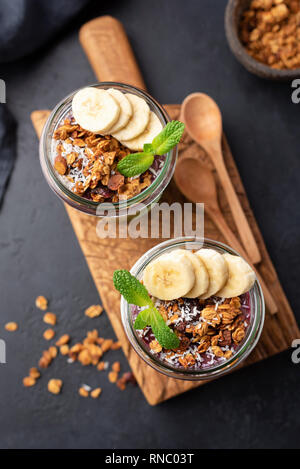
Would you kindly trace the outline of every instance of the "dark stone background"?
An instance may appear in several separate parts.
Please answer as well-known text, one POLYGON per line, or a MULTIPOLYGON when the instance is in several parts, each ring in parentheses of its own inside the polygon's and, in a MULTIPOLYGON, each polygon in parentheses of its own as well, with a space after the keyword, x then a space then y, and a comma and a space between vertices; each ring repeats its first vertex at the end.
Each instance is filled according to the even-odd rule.
MULTIPOLYGON (((225 129, 251 204, 286 293, 299 320, 299 198, 299 106, 291 103, 291 83, 283 84, 264 81, 249 74, 233 58, 225 40, 223 24, 225 1, 191 0, 112 1, 107 5, 103 2, 93 2, 80 18, 61 33, 52 44, 27 59, 1 67, 0 74, 7 84, 8 105, 18 120, 18 159, 0 214, 0 290, 1 305, 0 335, 7 343, 7 365, 0 365, 0 446, 6 448, 97 448, 226 448, 299 447, 300 414, 299 369, 291 363, 290 351, 243 370, 153 408, 147 404, 139 388, 129 388, 123 393, 108 382, 107 377, 77 364, 68 365, 64 358, 57 359, 34 388, 24 389, 21 381, 28 369, 36 363, 44 347, 42 313, 34 307, 34 298, 42 293, 51 299, 49 310, 58 313, 57 335, 68 330, 75 339, 80 339, 83 331, 96 326, 106 338, 114 334, 106 316, 93 320, 84 317, 82 312, 85 307, 98 302, 98 295, 62 204, 49 189, 41 173, 38 158, 38 142, 29 117, 31 110, 52 107, 72 90, 96 80, 78 41, 77 29, 85 20, 104 14, 111 14, 123 21, 150 91, 160 102, 179 103, 188 93, 198 90, 212 95, 220 105, 223 113, 225 129), (103 394, 100 400, 84 399, 76 395, 80 383, 103 386, 103 394), (60 376, 64 381, 63 393, 58 397, 50 395, 46 389, 47 379, 60 376), (6 332, 3 327, 8 320, 17 320, 21 328, 14 334, 6 332)), ((122 351, 110 355, 109 360, 119 359, 126 371, 127 367, 122 351)))

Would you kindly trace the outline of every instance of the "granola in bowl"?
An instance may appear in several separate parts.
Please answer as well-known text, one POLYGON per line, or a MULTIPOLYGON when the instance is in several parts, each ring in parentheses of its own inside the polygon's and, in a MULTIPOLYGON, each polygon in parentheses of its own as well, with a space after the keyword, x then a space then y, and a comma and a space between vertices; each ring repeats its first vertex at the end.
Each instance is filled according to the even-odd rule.
POLYGON ((163 108, 147 93, 129 85, 111 82, 102 82, 73 92, 57 105, 50 115, 43 130, 40 141, 40 160, 43 173, 50 187, 62 201, 79 211, 102 218, 107 216, 117 218, 127 216, 130 210, 130 217, 140 214, 139 210, 148 210, 154 202, 158 201, 170 181, 174 171, 177 157, 177 146, 183 132, 184 125, 178 121, 171 121, 163 108))
POLYGON ((129 272, 122 270, 114 272, 114 286, 121 294, 121 310, 123 325, 131 345, 141 358, 156 370, 171 377, 189 380, 209 379, 226 373, 243 361, 254 348, 260 336, 264 320, 264 301, 260 285, 252 268, 241 256, 226 245, 215 241, 183 237, 166 241, 156 246, 142 256, 129 272))
POLYGON ((58 126, 54 133, 53 140, 53 165, 66 187, 76 194, 84 198, 98 203, 107 202, 116 202, 131 198, 150 186, 159 173, 164 163, 164 157, 157 156, 149 170, 135 177, 126 177, 116 171, 118 162, 128 155, 133 152, 110 135, 95 134, 82 128, 75 120, 73 115, 69 114, 58 126))
POLYGON ((249 4, 249 8, 243 12, 239 27, 239 33, 241 41, 249 55, 256 60, 269 66, 274 69, 285 70, 291 70, 300 68, 300 0, 252 0, 249 4))
MULTIPOLYGON (((172 301, 166 301, 156 300, 155 306, 168 324, 180 339, 180 346, 174 350, 163 349, 155 338, 151 326, 138 331, 138 335, 151 354, 161 361, 174 368, 189 370, 208 369, 224 362, 233 356, 246 336, 251 317, 250 301, 249 294, 227 299, 214 296, 206 300, 182 298, 172 301)), ((139 309, 133 305, 132 309, 133 319, 138 315, 139 309)))

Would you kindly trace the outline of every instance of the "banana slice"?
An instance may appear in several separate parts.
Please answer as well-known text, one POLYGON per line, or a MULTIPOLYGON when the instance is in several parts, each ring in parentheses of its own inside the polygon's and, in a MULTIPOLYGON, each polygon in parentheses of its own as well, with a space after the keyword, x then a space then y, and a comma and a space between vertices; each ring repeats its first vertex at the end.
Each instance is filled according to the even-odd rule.
POLYGON ((170 253, 161 256, 152 262, 145 268, 143 276, 143 281, 146 288, 150 294, 162 300, 173 300, 186 295, 192 288, 195 282, 195 275, 192 263, 187 257, 175 256, 170 253))
POLYGON ((108 130, 110 134, 111 133, 116 132, 125 127, 129 121, 133 113, 133 111, 132 106, 130 102, 127 98, 125 94, 120 91, 116 89, 111 88, 106 91, 116 100, 120 107, 120 113, 119 117, 117 121, 113 126, 113 127, 108 130))
POLYGON ((160 133, 163 127, 158 117, 152 112, 150 112, 150 119, 148 125, 143 133, 135 138, 134 139, 125 141, 126 140, 120 141, 131 150, 136 151, 143 150, 144 143, 151 143, 154 138, 160 133))
POLYGON ((94 133, 105 134, 109 128, 110 128, 115 124, 119 117, 120 111, 120 107, 114 98, 104 90, 88 87, 77 92, 73 98, 72 105, 73 114, 78 124, 84 129, 94 133))
POLYGON ((202 248, 194 254, 199 257, 205 265, 208 272, 209 278, 209 285, 207 291, 201 295, 200 299, 205 299, 215 294, 224 286, 227 281, 228 277, 228 269, 226 261, 220 253, 212 249, 206 249, 202 248))
POLYGON ((241 295, 245 293, 251 289, 256 279, 255 273, 246 261, 240 257, 226 253, 223 256, 223 257, 228 267, 229 276, 227 281, 223 288, 218 291, 215 295, 225 298, 229 298, 241 295))
POLYGON ((191 252, 185 249, 180 249, 172 251, 172 256, 181 256, 185 257, 191 261, 194 270, 195 276, 195 281, 194 285, 190 291, 184 295, 187 298, 194 298, 198 297, 203 294, 208 290, 209 282, 209 276, 205 265, 201 259, 197 256, 191 252))
POLYGON ((145 100, 136 96, 132 94, 126 94, 126 98, 130 101, 131 105, 132 105, 133 113, 131 118, 125 127, 117 132, 111 134, 118 140, 122 142, 123 141, 131 140, 142 134, 146 128, 149 122, 150 118, 150 110, 148 105, 145 100))

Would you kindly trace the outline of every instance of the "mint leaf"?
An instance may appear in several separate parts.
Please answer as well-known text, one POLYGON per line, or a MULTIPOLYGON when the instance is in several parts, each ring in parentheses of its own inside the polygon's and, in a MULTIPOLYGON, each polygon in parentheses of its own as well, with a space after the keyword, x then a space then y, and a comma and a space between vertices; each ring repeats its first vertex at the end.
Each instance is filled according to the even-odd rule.
POLYGON ((142 153, 129 154, 118 163, 117 169, 120 173, 126 177, 132 177, 144 173, 152 164, 154 160, 154 156, 153 153, 146 153, 140 152, 142 153))
POLYGON ((155 154, 159 155, 163 155, 171 150, 171 149, 178 144, 182 136, 185 126, 182 122, 178 121, 170 121, 165 127, 154 139, 152 142, 152 146, 155 154))
POLYGON ((144 144, 143 148, 143 152, 146 153, 150 153, 154 154, 154 151, 151 143, 147 143, 145 144, 144 144))
POLYGON ((137 317, 134 324, 134 329, 143 329, 147 326, 150 326, 155 337, 162 347, 169 349, 174 349, 179 347, 180 341, 176 335, 170 327, 168 327, 164 320, 152 303, 152 306, 140 312, 137 317))
POLYGON ((117 166, 117 170, 126 177, 132 177, 144 173, 152 164, 154 160, 154 155, 163 155, 168 152, 179 143, 185 127, 183 123, 179 121, 173 121, 168 123, 162 131, 154 138, 153 142, 144 144, 143 152, 136 153, 128 155, 119 162, 117 166))
POLYGON ((134 324, 134 329, 143 329, 147 326, 151 327, 155 337, 162 347, 169 349, 174 349, 178 347, 180 343, 180 341, 172 329, 168 327, 164 320, 154 305, 145 287, 131 274, 126 270, 118 270, 114 272, 113 279, 115 288, 123 295, 127 302, 141 307, 148 306, 138 314, 134 324))
POLYGON ((137 279, 126 270, 116 270, 113 276, 113 280, 115 288, 123 295, 127 302, 141 307, 144 306, 152 305, 152 302, 146 289, 137 279))
POLYGON ((134 327, 136 330, 143 329, 149 325, 151 320, 151 309, 150 307, 140 312, 135 320, 134 327))
POLYGON ((158 311, 155 308, 155 314, 153 313, 151 319, 151 327, 155 337, 162 347, 169 349, 175 349, 179 347, 180 343, 179 339, 170 327, 168 327, 164 320, 158 311))

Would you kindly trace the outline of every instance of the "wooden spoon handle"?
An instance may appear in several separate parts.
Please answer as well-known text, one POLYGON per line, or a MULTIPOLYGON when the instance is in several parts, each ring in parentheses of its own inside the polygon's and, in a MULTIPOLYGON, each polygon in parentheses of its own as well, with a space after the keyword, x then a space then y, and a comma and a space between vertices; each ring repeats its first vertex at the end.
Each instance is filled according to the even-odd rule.
POLYGON ((79 34, 79 38, 83 48, 99 81, 112 81, 126 83, 141 88, 145 91, 146 87, 127 36, 122 24, 116 19, 110 16, 103 16, 92 20, 82 26, 79 34))
POLYGON ((241 237, 244 246, 252 263, 257 265, 261 260, 261 256, 258 247, 251 229, 238 197, 235 191, 231 180, 228 174, 227 169, 224 163, 223 157, 220 145, 217 147, 211 148, 208 152, 210 155, 217 171, 223 187, 235 221, 237 229, 241 237))
POLYGON ((263 291, 266 303, 268 309, 271 314, 275 314, 279 311, 276 303, 272 295, 260 274, 251 262, 248 255, 243 248, 234 234, 229 227, 220 210, 210 208, 206 205, 206 210, 223 235, 227 242, 229 246, 236 250, 242 257, 244 257, 251 266, 255 272, 263 291))

